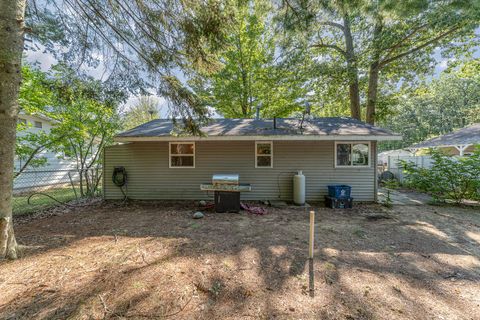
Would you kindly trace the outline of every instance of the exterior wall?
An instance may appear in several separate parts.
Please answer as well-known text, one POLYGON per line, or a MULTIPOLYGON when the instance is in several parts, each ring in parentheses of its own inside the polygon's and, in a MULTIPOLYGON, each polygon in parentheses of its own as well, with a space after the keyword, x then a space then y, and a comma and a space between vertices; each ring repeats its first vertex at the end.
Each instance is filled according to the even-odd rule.
POLYGON ((303 170, 306 180, 306 200, 311 201, 322 201, 327 192, 327 184, 348 184, 352 186, 352 197, 359 201, 374 201, 376 184, 375 175, 375 143, 371 143, 370 167, 334 168, 334 141, 273 141, 273 168, 255 168, 255 141, 196 141, 195 168, 169 168, 168 142, 137 142, 112 146, 105 149, 104 172, 104 193, 106 199, 119 199, 123 197, 120 189, 112 183, 112 174, 114 166, 125 166, 128 176, 128 196, 133 199, 210 199, 214 193, 207 194, 199 189, 201 183, 210 182, 213 173, 240 173, 240 182, 252 184, 252 192, 241 193, 241 198, 245 200, 292 200, 292 176, 299 170, 303 170))
MULTIPOLYGON (((48 160, 45 165, 37 168, 27 167, 25 172, 23 173, 15 179, 13 189, 16 191, 21 192, 26 189, 40 186, 60 184, 69 181, 68 170, 76 170, 76 161, 73 159, 63 158, 61 154, 48 150, 43 150, 35 157, 44 157, 48 160), (47 171, 52 171, 52 173, 46 172, 47 171)), ((27 134, 38 134, 42 132, 50 133, 53 126, 50 120, 32 115, 20 114, 18 118, 23 119, 27 121, 27 129, 17 132, 18 136, 23 136, 27 134), (37 128, 33 125, 36 120, 42 123, 42 128, 37 128)), ((23 166, 24 162, 16 157, 14 161, 14 166, 15 170, 19 170, 23 166)), ((78 174, 71 173, 73 179, 78 181, 78 174)))
MULTIPOLYGON (((44 150, 37 155, 37 157, 45 157, 47 161, 46 165, 38 168, 27 168, 27 170, 72 170, 76 168, 76 162, 72 159, 63 159, 61 154, 48 150, 44 150)), ((17 132, 18 136, 23 136, 30 133, 37 134, 43 131, 48 134, 51 130, 53 126, 51 121, 44 118, 39 117, 32 115, 20 114, 18 118, 26 120, 28 127, 24 130, 17 132), (42 123, 42 128, 37 128, 33 125, 36 120, 42 123)), ((18 170, 23 164, 21 160, 15 157, 14 167, 15 165, 15 170, 18 170)))

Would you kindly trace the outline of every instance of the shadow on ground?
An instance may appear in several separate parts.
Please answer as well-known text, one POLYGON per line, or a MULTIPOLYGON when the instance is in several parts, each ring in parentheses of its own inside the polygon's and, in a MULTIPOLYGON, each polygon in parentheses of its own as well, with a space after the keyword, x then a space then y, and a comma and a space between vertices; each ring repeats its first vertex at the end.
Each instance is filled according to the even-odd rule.
POLYGON ((408 319, 417 318, 474 319, 474 314, 480 314, 478 293, 480 289, 480 213, 466 208, 419 206, 399 206, 389 210, 376 205, 361 205, 352 210, 333 210, 317 207, 316 242, 315 258, 310 266, 308 259, 308 214, 301 208, 272 209, 264 216, 207 213, 203 220, 191 220, 194 203, 136 202, 124 206, 113 203, 103 203, 59 215, 30 221, 16 226, 18 241, 25 246, 25 256, 20 260, 1 263, 0 288, 0 319, 86 319, 121 318, 138 319, 153 318, 216 319, 279 318, 296 319, 408 319), (310 290, 314 286, 314 296, 310 290))

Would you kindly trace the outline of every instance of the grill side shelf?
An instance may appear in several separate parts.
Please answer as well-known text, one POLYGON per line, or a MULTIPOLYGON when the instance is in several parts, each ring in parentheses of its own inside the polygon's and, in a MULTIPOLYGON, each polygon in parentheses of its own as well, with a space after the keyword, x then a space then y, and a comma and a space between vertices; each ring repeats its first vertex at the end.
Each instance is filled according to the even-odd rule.
POLYGON ((229 184, 219 184, 205 183, 200 185, 200 190, 205 191, 221 191, 242 192, 250 192, 251 190, 251 185, 249 184, 227 185, 229 184))

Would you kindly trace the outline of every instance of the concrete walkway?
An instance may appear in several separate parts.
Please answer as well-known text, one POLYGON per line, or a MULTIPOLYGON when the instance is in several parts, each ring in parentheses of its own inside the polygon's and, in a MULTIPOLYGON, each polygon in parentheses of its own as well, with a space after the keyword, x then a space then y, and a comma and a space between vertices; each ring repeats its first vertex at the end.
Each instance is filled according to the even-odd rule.
MULTIPOLYGON (((390 190, 390 197, 392 205, 423 205, 427 204, 432 201, 432 197, 426 194, 410 191, 390 190)), ((387 196, 387 189, 383 188, 379 188, 378 195, 378 199, 379 203, 385 203, 387 196)))

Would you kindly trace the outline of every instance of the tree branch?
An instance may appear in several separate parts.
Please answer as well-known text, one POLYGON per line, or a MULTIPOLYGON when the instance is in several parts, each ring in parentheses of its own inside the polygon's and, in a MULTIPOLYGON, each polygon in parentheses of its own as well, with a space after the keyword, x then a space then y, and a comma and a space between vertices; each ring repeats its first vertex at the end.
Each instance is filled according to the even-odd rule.
POLYGON ((19 171, 15 173, 14 178, 16 178, 26 169, 29 164, 40 151, 42 151, 45 146, 44 145, 40 145, 42 146, 39 146, 35 149, 32 152, 24 164, 20 169, 19 171))
POLYGON ((29 164, 34 158, 38 153, 47 148, 51 145, 55 143, 64 138, 64 136, 62 136, 58 138, 54 140, 53 140, 41 145, 34 149, 27 160, 17 173, 15 173, 14 178, 18 177, 26 168, 29 164))
POLYGON ((461 28, 461 26, 455 26, 449 30, 418 46, 399 54, 390 58, 385 59, 379 62, 379 68, 381 68, 391 62, 399 59, 410 54, 420 50, 424 48, 453 33, 461 28))
POLYGON ((416 28, 410 33, 397 42, 397 43, 389 48, 388 47, 388 51, 385 57, 385 59, 387 58, 407 40, 413 36, 416 33, 423 28, 427 26, 427 24, 422 24, 416 28))
POLYGON ((320 24, 318 25, 323 25, 335 27, 339 29, 343 32, 345 31, 345 29, 343 25, 342 24, 330 21, 323 21, 318 23, 320 24))
POLYGON ((346 51, 342 49, 339 46, 335 45, 327 44, 319 43, 321 44, 317 44, 311 45, 311 47, 320 48, 329 48, 333 49, 337 51, 341 54, 342 54, 346 59, 347 55, 346 51))

